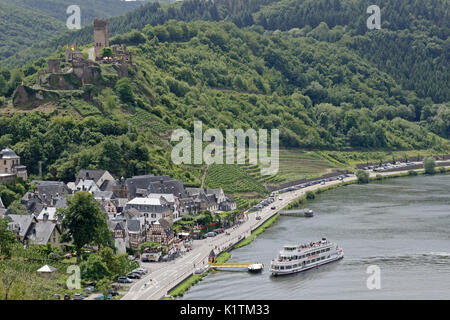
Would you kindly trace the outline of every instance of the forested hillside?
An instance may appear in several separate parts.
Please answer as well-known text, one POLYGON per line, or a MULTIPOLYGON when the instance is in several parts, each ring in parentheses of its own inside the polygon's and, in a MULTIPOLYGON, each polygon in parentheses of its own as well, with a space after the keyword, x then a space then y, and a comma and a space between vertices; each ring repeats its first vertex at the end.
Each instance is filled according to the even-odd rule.
POLYGON ((0 0, 0 61, 15 54, 24 48, 34 43, 45 42, 55 33, 60 32, 64 27, 63 23, 51 17, 33 11, 20 8, 3 2, 3 0, 0 0))
MULTIPOLYGON (((229 128, 280 128, 281 147, 292 148, 330 150, 447 150, 450 136, 450 113, 448 75, 448 44, 445 12, 421 11, 406 14, 394 0, 387 1, 399 14, 393 28, 389 29, 389 14, 382 21, 382 30, 363 31, 358 29, 358 22, 340 25, 348 20, 357 1, 296 1, 298 11, 291 11, 288 1, 254 0, 243 10, 241 1, 221 1, 214 3, 208 1, 192 0, 165 6, 149 4, 123 16, 110 19, 111 44, 125 43, 133 54, 134 67, 130 69, 129 78, 119 80, 115 71, 106 65, 101 66, 104 81, 83 90, 88 99, 82 99, 79 92, 60 93, 60 99, 35 108, 41 112, 34 113, 24 107, 12 108, 11 98, 18 84, 34 85, 37 71, 47 68, 47 57, 64 59, 64 44, 76 41, 85 51, 92 44, 92 25, 55 41, 61 45, 44 58, 35 59, 17 69, 0 68, 0 110, 2 114, 15 113, 12 117, 0 117, 0 145, 9 145, 22 156, 31 173, 37 173, 37 161, 44 161, 44 170, 48 178, 70 180, 79 168, 103 168, 118 176, 149 173, 169 173, 195 186, 201 182, 202 170, 198 167, 175 166, 170 160, 170 131, 180 127, 192 130, 194 120, 202 120, 204 127, 229 128), (306 24, 285 24, 291 15, 302 11, 304 5, 312 11, 293 20, 317 17, 306 24), (407 16, 419 24, 399 23, 397 19, 407 16), (273 29, 263 25, 263 21, 276 17, 273 29), (232 20, 240 14, 248 22, 236 24, 232 20), (331 8, 338 8, 341 3, 342 12, 335 17, 331 8), (411 29, 417 26, 417 36, 411 29)), ((368 17, 363 9, 361 24, 368 17)), ((435 0, 439 5, 446 1, 435 0)))
POLYGON ((392 0, 386 1, 356 0, 283 0, 264 8, 255 14, 255 23, 271 30, 287 30, 300 36, 312 36, 320 40, 332 42, 338 42, 356 51, 362 56, 372 62, 380 69, 390 74, 406 89, 414 90, 422 97, 430 97, 436 102, 450 101, 450 74, 449 70, 450 58, 450 0, 392 0), (366 29, 366 19, 370 16, 366 12, 367 6, 377 4, 381 10, 381 30, 373 31, 366 29))
MULTIPOLYGON (((71 0, 0 0, 0 64, 6 64, 5 59, 12 65, 19 65, 31 58, 48 55, 54 48, 53 43, 50 39, 58 38, 58 35, 74 33, 66 27, 66 21, 69 16, 66 11, 69 6, 74 4, 80 6, 81 12, 81 26, 92 24, 94 18, 117 16, 133 10, 141 6, 150 0, 133 1, 107 0, 80 0, 75 3, 71 0)), ((170 2, 170 0, 166 0, 161 2, 170 2)))
MULTIPOLYGON (((137 8, 149 0, 131 1, 109 0, 80 0, 76 1, 70 0, 1 0, 29 10, 37 11, 59 20, 65 23, 69 15, 65 12, 70 5, 78 5, 81 10, 81 25, 83 26, 91 24, 94 18, 110 17, 120 15, 137 8)), ((166 0, 160 2, 170 2, 166 0)))
MULTIPOLYGON (((172 129, 181 128, 193 130, 193 120, 201 120, 205 127, 228 128, 278 128, 281 132, 280 140, 282 147, 339 150, 357 149, 368 150, 400 150, 423 149, 448 150, 448 139, 450 135, 450 104, 433 104, 431 100, 418 97, 413 91, 405 90, 389 75, 375 67, 356 53, 336 43, 317 40, 313 37, 299 37, 286 33, 265 31, 261 26, 243 30, 228 22, 179 22, 172 20, 161 26, 148 26, 111 39, 111 43, 125 43, 133 53, 135 67, 130 70, 130 77, 119 80, 115 86, 99 85, 89 89, 94 96, 89 102, 67 95, 45 108, 47 115, 28 113, 0 118, 0 144, 12 146, 23 157, 31 172, 37 172, 37 161, 44 160, 44 168, 49 178, 70 180, 77 169, 90 166, 105 168, 117 176, 148 173, 170 173, 192 184, 199 184, 201 177, 201 168, 189 169, 171 164, 167 140, 172 129), (128 135, 127 122, 131 125, 132 132, 128 135)), ((45 60, 41 59, 21 69, 27 73, 25 84, 33 85, 37 70, 46 68, 45 60)), ((103 73, 114 78, 108 66, 102 66, 103 73)), ((62 47, 52 58, 63 58, 62 47)))

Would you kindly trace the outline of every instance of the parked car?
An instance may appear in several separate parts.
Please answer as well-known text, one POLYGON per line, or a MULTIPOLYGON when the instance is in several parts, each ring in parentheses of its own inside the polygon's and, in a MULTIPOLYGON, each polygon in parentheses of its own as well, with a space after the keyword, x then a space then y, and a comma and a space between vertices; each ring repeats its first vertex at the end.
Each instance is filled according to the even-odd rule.
POLYGON ((208 232, 207 234, 206 232, 206 237, 215 237, 217 234, 214 232, 208 232))
POLYGON ((64 300, 71 300, 71 298, 70 294, 65 294, 64 296, 64 300))
POLYGON ((146 274, 148 273, 148 269, 144 268, 139 268, 134 270, 131 272, 136 272, 142 275, 146 274))
POLYGON ((84 300, 82 299, 86 298, 83 294, 79 293, 76 293, 74 296, 73 300, 84 300))
POLYGON ((61 298, 59 294, 54 294, 55 301, 56 300, 60 300, 61 298))
POLYGON ((120 283, 130 283, 133 281, 127 277, 125 277, 121 276, 123 277, 118 277, 117 282, 120 283))
POLYGON ((261 216, 257 215, 259 216, 256 216, 256 220, 261 220, 261 216))
POLYGON ((95 286, 89 286, 85 288, 84 291, 86 294, 89 294, 93 292, 95 288, 93 287, 95 286))
POLYGON ((138 273, 136 272, 132 272, 128 274, 127 277, 131 279, 140 279, 141 277, 142 276, 138 273))
POLYGON ((108 294, 111 296, 115 296, 119 295, 118 291, 114 290, 108 289, 108 294))
MULTIPOLYGON (((94 299, 98 300, 104 300, 104 296, 105 295, 101 294, 99 296, 94 299)), ((111 295, 108 295, 107 298, 108 300, 112 298, 111 295)))
POLYGON ((272 206, 271 209, 274 210, 277 208, 274 206, 272 206))

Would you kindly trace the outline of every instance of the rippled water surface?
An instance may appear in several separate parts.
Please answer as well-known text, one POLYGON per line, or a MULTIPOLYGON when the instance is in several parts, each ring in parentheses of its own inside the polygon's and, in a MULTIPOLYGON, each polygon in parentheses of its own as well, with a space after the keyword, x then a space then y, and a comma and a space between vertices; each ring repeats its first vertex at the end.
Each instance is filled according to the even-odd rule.
POLYGON ((317 196, 315 201, 309 203, 308 207, 314 210, 315 216, 311 218, 283 216, 248 246, 232 251, 232 261, 261 262, 267 267, 262 274, 250 274, 244 271, 219 271, 212 273, 187 291, 183 299, 450 299, 450 175, 438 175, 431 177, 398 178, 365 185, 351 185, 326 192, 317 196), (268 266, 281 247, 286 244, 295 244, 317 240, 322 237, 337 242, 344 250, 346 256, 343 260, 316 269, 293 275, 277 277, 270 276, 268 266), (370 276, 366 272, 369 265, 378 265, 381 270, 381 290, 367 290, 366 280, 370 276))

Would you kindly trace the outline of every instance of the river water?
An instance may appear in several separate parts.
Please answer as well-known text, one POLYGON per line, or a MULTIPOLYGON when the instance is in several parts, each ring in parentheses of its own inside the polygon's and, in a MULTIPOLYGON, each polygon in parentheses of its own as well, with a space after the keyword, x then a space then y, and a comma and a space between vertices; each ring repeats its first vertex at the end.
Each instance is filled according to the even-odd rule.
POLYGON ((270 227, 249 245, 232 251, 231 261, 254 262, 264 262, 265 268, 262 274, 250 274, 245 271, 214 271, 186 292, 183 299, 280 299, 284 300, 297 299, 450 299, 450 175, 426 176, 398 178, 362 185, 349 185, 317 195, 315 200, 307 204, 315 213, 313 218, 282 216, 270 227), (268 270, 271 261, 284 244, 296 244, 318 240, 323 237, 339 244, 344 250, 345 256, 343 260, 315 269, 292 275, 272 277, 268 270), (380 289, 367 289, 367 279, 374 274, 367 274, 367 268, 373 264, 380 268, 380 289))

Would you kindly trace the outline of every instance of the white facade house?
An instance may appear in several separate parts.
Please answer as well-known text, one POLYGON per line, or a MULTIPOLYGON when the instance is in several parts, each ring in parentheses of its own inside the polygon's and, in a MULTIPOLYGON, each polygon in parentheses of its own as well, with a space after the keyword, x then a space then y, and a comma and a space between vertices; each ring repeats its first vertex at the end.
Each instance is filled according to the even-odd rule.
POLYGON ((155 198, 147 198, 137 197, 128 202, 125 206, 124 210, 126 211, 132 209, 137 210, 141 215, 145 217, 145 220, 151 223, 154 222, 159 221, 159 219, 165 219, 172 222, 172 210, 168 202, 163 197, 155 198))

